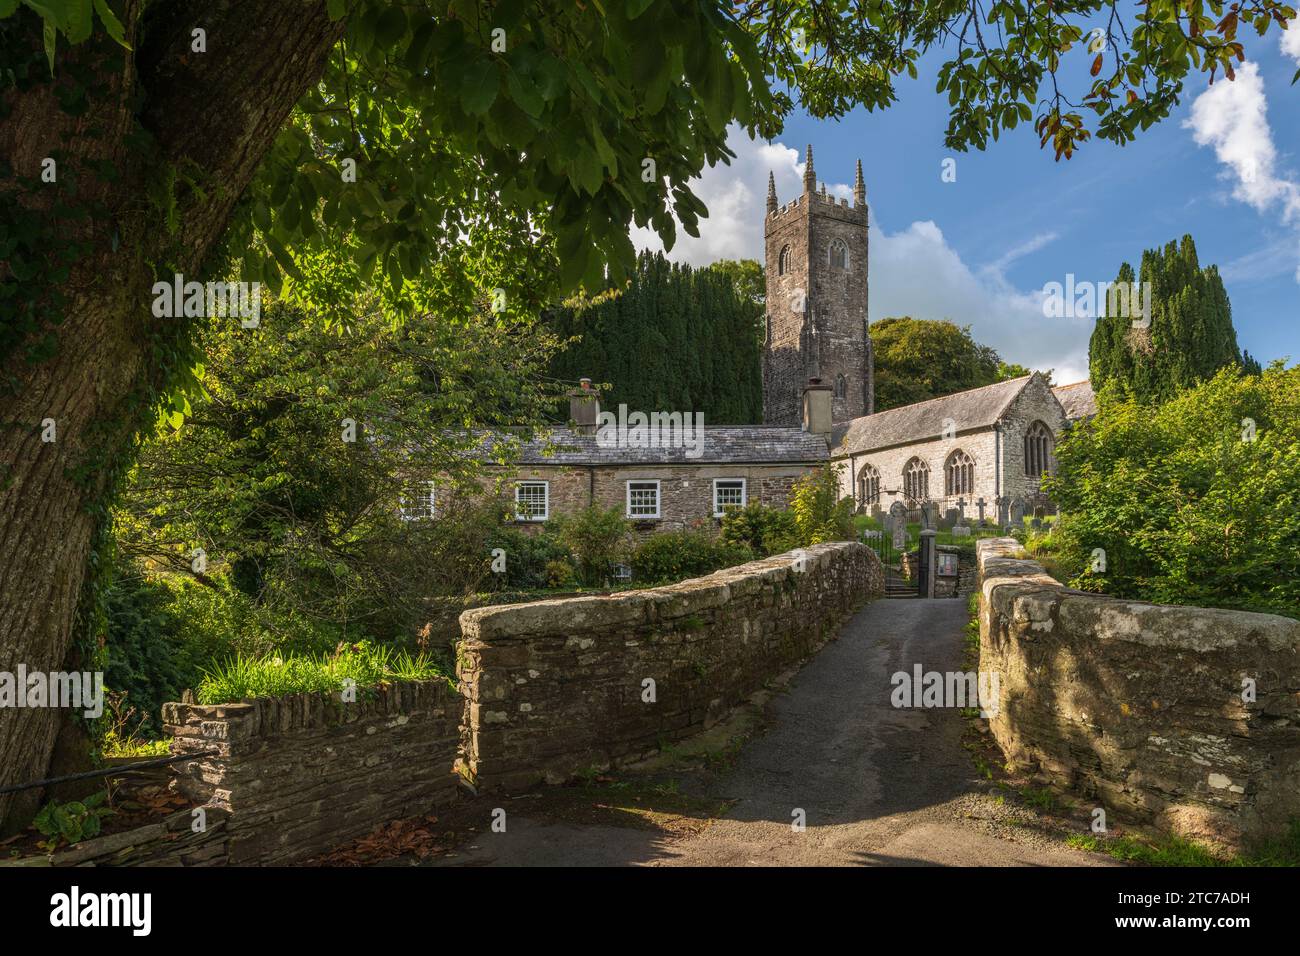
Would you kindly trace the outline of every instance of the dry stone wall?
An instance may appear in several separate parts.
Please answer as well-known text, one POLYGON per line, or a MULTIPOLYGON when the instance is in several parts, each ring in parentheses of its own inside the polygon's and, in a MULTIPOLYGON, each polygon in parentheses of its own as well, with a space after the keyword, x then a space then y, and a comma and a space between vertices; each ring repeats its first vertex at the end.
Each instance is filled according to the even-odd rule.
POLYGON ((1064 588, 1032 561, 1023 559, 1013 538, 979 541, 981 670, 998 672, 1002 698, 989 726, 1011 763, 1038 769, 1057 783, 1180 835, 1237 850, 1284 832, 1291 820, 1300 819, 1300 622, 1274 615, 1132 602, 1064 588))
POLYGON ((883 592, 883 573, 875 553, 857 542, 838 542, 761 560, 667 587, 604 596, 470 610, 464 613, 458 672, 467 702, 463 747, 466 770, 481 788, 521 789, 542 781, 561 783, 584 769, 620 764, 655 753, 662 744, 705 729, 772 678, 818 649, 853 611, 883 592))
POLYGON ((309 858, 366 833, 385 822, 428 812, 453 800, 456 792, 455 765, 462 708, 460 694, 445 680, 395 682, 382 688, 358 689, 356 703, 342 703, 339 692, 322 692, 220 705, 165 704, 163 715, 175 755, 216 750, 218 755, 176 764, 181 792, 225 818, 225 862, 236 864, 281 864, 309 858))

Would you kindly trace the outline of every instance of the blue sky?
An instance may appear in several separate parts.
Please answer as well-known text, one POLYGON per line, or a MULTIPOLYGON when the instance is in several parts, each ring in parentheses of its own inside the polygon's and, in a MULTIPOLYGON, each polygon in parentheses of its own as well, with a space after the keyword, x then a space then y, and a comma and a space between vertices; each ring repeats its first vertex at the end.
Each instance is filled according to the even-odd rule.
MULTIPOLYGON (((871 320, 903 313, 970 324, 975 337, 997 347, 1006 360, 1055 370, 1058 383, 1085 377, 1090 319, 1044 319, 1040 292, 1047 281, 1111 281, 1123 260, 1136 264, 1143 250, 1191 233, 1203 265, 1215 262, 1224 276, 1241 345, 1263 362, 1282 357, 1300 361, 1300 85, 1289 85, 1300 59, 1300 29, 1291 29, 1282 48, 1277 30, 1247 48, 1251 59, 1231 85, 1221 78, 1210 89, 1193 77, 1175 113, 1125 147, 1090 140, 1070 161, 1054 162, 1050 150, 1040 150, 1030 123, 1006 134, 985 152, 954 153, 943 148, 948 101, 934 92, 933 68, 900 85, 898 104, 877 114, 860 110, 837 122, 793 116, 773 144, 753 143, 736 130, 730 144, 739 155, 730 168, 707 171, 697 186, 711 213, 701 240, 680 242, 669 256, 700 265, 720 257, 759 257, 767 168, 775 168, 782 203, 798 193, 804 145, 813 143, 817 178, 847 196, 856 158, 862 158, 872 219, 871 320), (941 180, 942 163, 947 156, 956 159, 956 183, 941 180)), ((641 232, 637 244, 654 248, 657 241, 641 232)))

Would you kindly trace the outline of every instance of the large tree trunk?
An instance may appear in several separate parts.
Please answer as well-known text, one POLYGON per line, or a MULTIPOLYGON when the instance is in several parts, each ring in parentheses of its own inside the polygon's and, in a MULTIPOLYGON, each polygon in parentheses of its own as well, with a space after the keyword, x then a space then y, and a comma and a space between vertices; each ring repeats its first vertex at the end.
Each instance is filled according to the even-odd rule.
MULTIPOLYGON (((137 431, 153 418, 149 408, 169 373, 157 351, 159 343, 182 341, 181 319, 153 318, 151 288, 155 261, 197 278, 232 211, 295 102, 320 76, 344 23, 330 23, 323 2, 308 5, 296 0, 209 0, 202 5, 173 0, 154 2, 142 22, 143 0, 127 0, 122 16, 134 54, 124 53, 103 36, 64 51, 56 61, 56 81, 4 94, 9 114, 0 124, 0 156, 20 176, 39 176, 44 157, 59 156, 58 183, 80 180, 75 202, 97 204, 93 220, 59 223, 68 241, 89 242, 91 251, 57 284, 47 275, 33 282, 64 297, 53 357, 32 363, 21 346, 0 357, 0 671, 53 671, 65 668, 91 549, 118 471, 129 462, 137 431), (145 186, 164 164, 187 171, 203 188, 178 194, 180 230, 170 236, 145 198, 145 186), (68 83, 72 63, 92 67, 97 77, 85 114, 73 117, 59 109, 55 83, 68 83), (144 154, 130 135, 138 122, 153 135, 157 151, 144 154), (120 175, 109 181, 93 176, 91 162, 111 160, 120 175), (191 30, 205 29, 207 53, 191 51, 191 30), (42 422, 53 419, 55 440, 49 443, 42 422)), ((0 786, 44 777, 63 711, 44 709, 0 709, 0 786)), ((58 184, 20 192, 15 182, 0 182, 0 199, 54 218, 58 184)), ((29 791, 0 797, 0 828, 19 825, 28 819, 42 795, 29 791)), ((34 13, 20 12, 34 49, 41 49, 41 23, 34 13)), ((11 278, 6 261, 0 259, 0 281, 11 278)))

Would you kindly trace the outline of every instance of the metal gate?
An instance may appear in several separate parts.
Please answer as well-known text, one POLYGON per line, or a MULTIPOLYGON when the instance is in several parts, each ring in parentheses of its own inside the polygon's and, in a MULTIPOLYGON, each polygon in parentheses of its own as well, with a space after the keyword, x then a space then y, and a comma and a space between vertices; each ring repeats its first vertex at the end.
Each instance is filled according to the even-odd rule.
POLYGON ((896 548, 892 535, 889 531, 865 530, 861 536, 862 542, 876 552, 884 571, 885 583, 885 598, 911 598, 919 596, 918 582, 914 579, 909 580, 902 574, 902 551, 896 548))

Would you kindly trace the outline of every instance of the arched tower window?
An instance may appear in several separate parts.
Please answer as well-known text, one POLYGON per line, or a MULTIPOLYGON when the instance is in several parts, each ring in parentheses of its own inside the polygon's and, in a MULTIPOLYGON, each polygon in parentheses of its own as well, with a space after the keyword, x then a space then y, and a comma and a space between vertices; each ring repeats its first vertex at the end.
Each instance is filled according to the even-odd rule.
POLYGON ((859 472, 859 497, 860 503, 864 508, 878 503, 880 496, 880 475, 877 469, 870 464, 865 464, 859 472))
POLYGON ((846 397, 847 391, 847 382, 845 376, 841 373, 836 376, 834 383, 833 397, 837 400, 842 400, 846 397))
POLYGON ((903 491, 909 507, 915 507, 929 498, 928 480, 929 476, 928 465, 918 457, 914 457, 905 464, 903 471, 903 491))
POLYGON ((974 490, 974 460, 963 450, 957 449, 950 454, 945 463, 945 497, 973 495, 974 490))
POLYGON ((1025 474, 1030 477, 1038 478, 1053 472, 1053 458, 1054 438, 1050 429, 1042 421, 1034 421, 1026 433, 1024 452, 1025 474))
POLYGON ((847 246, 843 240, 837 239, 831 241, 829 248, 829 266, 834 269, 847 270, 848 266, 848 253, 847 246))
POLYGON ((786 275, 790 270, 790 259, 791 253, 789 244, 781 249, 778 260, 778 275, 786 275))

